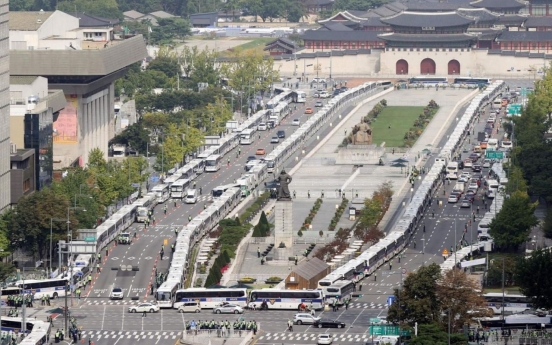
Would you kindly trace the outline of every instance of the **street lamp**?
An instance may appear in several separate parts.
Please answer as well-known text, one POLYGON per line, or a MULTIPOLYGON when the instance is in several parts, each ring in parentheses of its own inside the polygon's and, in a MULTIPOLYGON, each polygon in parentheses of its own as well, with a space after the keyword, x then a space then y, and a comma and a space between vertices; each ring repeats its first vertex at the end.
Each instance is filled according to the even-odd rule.
POLYGON ((59 222, 64 222, 68 219, 51 217, 50 220, 50 240, 49 259, 49 273, 51 276, 52 270, 52 261, 53 257, 52 248, 52 235, 53 223, 54 221, 59 222))
MULTIPOLYGON (((86 209, 79 207, 73 207, 69 206, 67 209, 67 217, 66 221, 67 225, 67 234, 68 238, 69 250, 68 265, 70 269, 69 275, 69 279, 73 282, 73 278, 72 274, 73 272, 72 257, 72 234, 70 228, 70 209, 77 210, 81 210, 86 213, 86 209)), ((72 292, 70 288, 72 284, 68 285, 70 286, 66 286, 65 297, 65 332, 68 333, 68 299, 67 295, 70 290, 71 292, 71 305, 73 305, 73 299, 72 292)), ((65 283, 68 284, 69 280, 65 283)))

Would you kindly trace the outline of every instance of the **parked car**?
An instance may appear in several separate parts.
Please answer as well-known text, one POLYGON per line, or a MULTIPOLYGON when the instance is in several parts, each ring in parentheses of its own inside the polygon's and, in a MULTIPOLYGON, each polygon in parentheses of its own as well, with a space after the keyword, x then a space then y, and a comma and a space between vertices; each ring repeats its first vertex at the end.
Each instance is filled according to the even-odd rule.
POLYGON ((221 305, 216 307, 213 309, 213 313, 218 314, 226 313, 235 314, 241 314, 245 311, 244 310, 243 308, 237 305, 229 304, 224 304, 226 305, 221 305))
POLYGON ((247 162, 253 161, 257 159, 256 156, 248 156, 247 158, 247 162))
POLYGON ((341 321, 337 320, 329 319, 320 319, 314 323, 314 326, 320 328, 343 328, 345 327, 345 323, 341 321))
POLYGON ((285 138, 286 136, 286 134, 284 130, 278 130, 277 134, 278 138, 285 138))
POLYGON ((141 303, 137 305, 129 307, 128 310, 129 313, 135 313, 140 312, 138 313, 148 312, 150 313, 159 312, 160 309, 158 305, 151 303, 141 303))
POLYGON ((201 312, 201 308, 199 303, 195 302, 185 302, 178 308, 178 312, 182 313, 191 312, 195 313, 199 313, 201 312))

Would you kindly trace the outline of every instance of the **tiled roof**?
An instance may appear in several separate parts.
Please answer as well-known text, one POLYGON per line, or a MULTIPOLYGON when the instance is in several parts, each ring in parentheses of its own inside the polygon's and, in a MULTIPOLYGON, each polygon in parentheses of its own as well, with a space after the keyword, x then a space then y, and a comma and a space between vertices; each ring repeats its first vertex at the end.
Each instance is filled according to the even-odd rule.
POLYGON ((437 35, 429 34, 407 34, 387 33, 379 36, 379 38, 386 41, 395 42, 457 42, 461 42, 473 40, 477 40, 477 37, 471 35, 465 34, 435 34, 437 35))
POLYGON ((367 19, 360 22, 361 25, 365 27, 371 26, 375 26, 388 27, 388 24, 384 23, 381 22, 380 18, 367 18, 367 19))
POLYGON ((432 2, 421 1, 419 2, 411 2, 405 3, 408 11, 423 12, 438 12, 456 10, 462 5, 457 3, 441 2, 436 2, 438 3, 432 2))
POLYGON ((273 45, 271 44, 281 43, 286 46, 287 46, 292 49, 296 49, 298 47, 296 43, 295 42, 283 37, 281 37, 279 38, 274 40, 266 44, 266 46, 273 45))
POLYGON ((526 21, 528 17, 519 15, 504 15, 497 18, 497 24, 519 26, 526 21))
POLYGON ((321 24, 330 31, 352 31, 354 30, 345 25, 341 22, 329 22, 321 24))
POLYGON ((525 4, 519 1, 515 0, 477 0, 470 3, 471 6, 475 7, 479 7, 491 9, 520 9, 525 7, 525 4))
POLYGON ((346 11, 354 16, 361 18, 367 18, 369 12, 368 11, 364 11, 348 10, 349 11, 346 11))
POLYGON ((322 272, 325 272, 330 267, 325 262, 317 258, 313 258, 308 261, 303 263, 296 267, 293 271, 299 276, 306 280, 310 280, 314 278, 322 272))
POLYGON ((9 30, 16 31, 35 31, 39 29, 42 25, 54 12, 36 11, 9 11, 9 30))
POLYGON ((501 15, 497 13, 494 13, 486 9, 482 8, 461 8, 457 10, 457 12, 467 17, 469 17, 474 18, 476 22, 493 22, 497 20, 501 15))
POLYGON ((307 30, 301 37, 302 39, 307 40, 324 40, 347 41, 379 41, 378 35, 382 32, 370 31, 333 31, 311 30, 307 30))
POLYGON ((496 42, 539 42, 552 41, 552 31, 505 31, 497 37, 496 42))
POLYGON ((397 11, 391 8, 384 6, 382 6, 371 11, 375 13, 376 13, 380 16, 384 17, 386 16, 390 16, 394 15, 398 13, 397 11))
POLYGON ((115 25, 119 23, 119 19, 107 19, 91 15, 81 12, 71 12, 70 15, 79 19, 79 28, 94 27, 100 27, 111 26, 115 25))
POLYGON ((145 16, 146 15, 134 10, 130 10, 130 11, 123 12, 123 15, 126 17, 134 19, 138 19, 145 16))
POLYGON ((149 14, 157 18, 162 19, 171 18, 175 17, 175 16, 171 14, 164 11, 154 11, 156 12, 152 12, 149 14))
POLYGON ((474 21, 455 12, 427 12, 423 13, 419 12, 411 12, 405 11, 390 17, 381 18, 381 22, 393 25, 407 27, 448 27, 468 25, 474 21))
POLYGON ((552 17, 536 17, 530 16, 524 23, 523 25, 528 28, 545 27, 552 27, 552 17))

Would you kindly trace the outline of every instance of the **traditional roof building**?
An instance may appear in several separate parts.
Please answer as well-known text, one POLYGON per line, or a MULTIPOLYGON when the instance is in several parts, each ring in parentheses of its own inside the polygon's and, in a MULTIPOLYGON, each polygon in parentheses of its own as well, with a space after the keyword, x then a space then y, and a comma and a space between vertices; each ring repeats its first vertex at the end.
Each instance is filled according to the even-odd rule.
POLYGON ((523 23, 523 27, 528 31, 552 31, 552 17, 530 17, 526 19, 527 20, 523 23))
POLYGON ((82 28, 106 27, 112 27, 120 23, 118 19, 108 19, 87 14, 83 12, 71 12, 70 15, 79 19, 79 27, 82 28))
POLYGON ((516 14, 526 7, 525 3, 517 0, 475 0, 477 1, 470 2, 470 6, 478 8, 485 8, 494 12, 506 14, 516 14))
POLYGON ((277 39, 266 44, 264 50, 269 51, 270 55, 274 55, 291 54, 295 53, 298 49, 297 43, 285 38, 281 37, 277 39))
POLYGON ((323 10, 331 10, 333 6, 334 0, 303 0, 302 3, 305 9, 308 14, 315 14, 323 10))

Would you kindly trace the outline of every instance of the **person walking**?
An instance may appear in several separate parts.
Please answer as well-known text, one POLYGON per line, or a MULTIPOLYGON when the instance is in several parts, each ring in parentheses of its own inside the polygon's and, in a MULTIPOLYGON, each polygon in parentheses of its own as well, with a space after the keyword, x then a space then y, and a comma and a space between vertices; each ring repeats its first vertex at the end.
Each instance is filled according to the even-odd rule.
POLYGON ((260 247, 259 248, 258 246, 257 251, 258 258, 260 258, 260 252, 261 254, 260 247))
POLYGON ((377 273, 374 273, 374 281, 377 281, 377 273))
POLYGON ((97 273, 100 273, 101 272, 100 265, 99 263, 96 265, 97 273))
POLYGON ((363 282, 361 282, 363 281, 359 282, 358 287, 359 285, 359 292, 362 291, 363 282))
POLYGON ((147 313, 145 309, 144 309, 142 313, 142 317, 146 317, 147 315, 147 313))
POLYGON ((77 297, 80 301, 81 295, 81 289, 79 288, 78 287, 76 291, 77 297))

